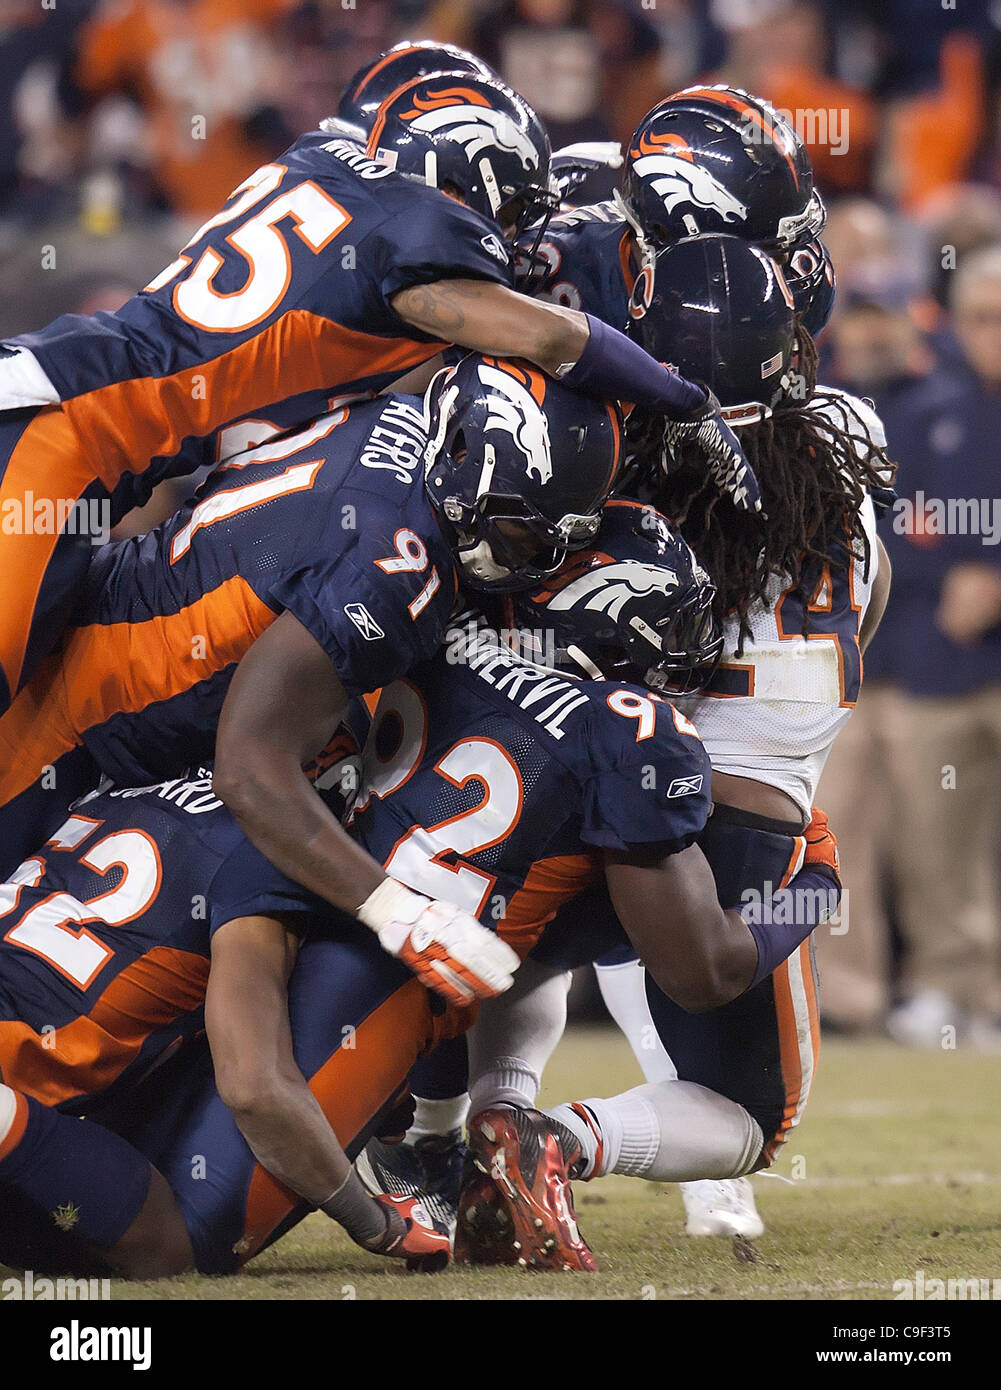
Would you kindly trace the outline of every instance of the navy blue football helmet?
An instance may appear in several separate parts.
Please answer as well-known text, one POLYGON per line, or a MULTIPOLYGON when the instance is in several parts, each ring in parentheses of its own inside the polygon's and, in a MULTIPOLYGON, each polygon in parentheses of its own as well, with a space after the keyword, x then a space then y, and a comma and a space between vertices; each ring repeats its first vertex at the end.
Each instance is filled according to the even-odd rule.
POLYGON ((532 643, 537 644, 537 658, 580 677, 625 680, 679 693, 699 689, 711 675, 722 650, 723 638, 712 611, 716 587, 685 541, 653 507, 619 498, 606 505, 594 547, 571 557, 545 587, 511 597, 511 616, 525 656, 532 658, 532 643))
POLYGON ((629 324, 629 333, 657 360, 669 362, 686 378, 701 382, 716 395, 731 426, 751 423, 767 416, 790 389, 789 369, 796 347, 795 311, 792 297, 780 267, 759 248, 733 235, 705 235, 683 239, 657 255, 650 305, 645 315, 629 324))
POLYGON ((789 122, 768 103, 733 87, 691 87, 659 103, 642 119, 629 144, 619 203, 636 231, 658 248, 688 236, 709 232, 731 233, 774 253, 787 252, 820 234, 827 217, 824 205, 813 185, 812 167, 806 147, 789 122))
POLYGON ((617 403, 584 396, 554 382, 530 364, 468 354, 455 366, 438 373, 428 388, 425 403, 430 438, 425 457, 425 477, 428 494, 461 565, 465 582, 471 589, 507 592, 529 587, 555 571, 570 552, 591 542, 598 531, 602 507, 614 483, 620 461, 622 422, 617 403))
POLYGON ((818 238, 794 251, 783 273, 802 325, 812 337, 816 338, 826 325, 833 309, 836 295, 836 278, 830 254, 822 241, 818 238))
POLYGON ((494 78, 498 76, 489 66, 470 52, 455 45, 438 43, 432 40, 409 41, 405 39, 359 69, 348 82, 340 98, 336 113, 339 118, 363 129, 366 133, 370 130, 379 106, 400 87, 417 78, 444 71, 494 78))
POLYGON ((367 152, 373 158, 441 190, 447 184, 458 190, 466 204, 503 227, 509 224, 517 229, 552 211, 556 201, 550 182, 550 141, 541 120, 524 100, 498 80, 467 74, 450 72, 419 78, 398 89, 380 106, 368 137, 367 152))

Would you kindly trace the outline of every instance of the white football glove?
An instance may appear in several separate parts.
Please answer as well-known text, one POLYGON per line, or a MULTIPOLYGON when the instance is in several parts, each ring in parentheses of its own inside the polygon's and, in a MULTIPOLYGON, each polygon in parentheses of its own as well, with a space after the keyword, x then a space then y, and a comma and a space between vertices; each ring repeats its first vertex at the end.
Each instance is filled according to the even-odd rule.
POLYGON ((515 952, 494 933, 483 927, 472 915, 445 901, 429 899, 389 877, 383 881, 357 910, 358 919, 375 931, 384 950, 402 960, 426 986, 454 1004, 466 1005, 477 999, 493 997, 509 988, 520 962, 515 952))

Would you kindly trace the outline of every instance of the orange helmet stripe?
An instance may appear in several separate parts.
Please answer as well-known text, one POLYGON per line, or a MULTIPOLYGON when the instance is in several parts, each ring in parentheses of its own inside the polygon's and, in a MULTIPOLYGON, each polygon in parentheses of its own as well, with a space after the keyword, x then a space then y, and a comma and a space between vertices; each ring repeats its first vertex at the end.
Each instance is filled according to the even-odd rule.
POLYGON ((375 64, 359 85, 355 94, 356 99, 360 97, 366 86, 378 73, 404 55, 422 50, 420 44, 415 44, 389 52, 375 64))
POLYGON ((679 134, 671 132, 664 133, 644 132, 637 146, 630 150, 630 155, 635 158, 647 154, 653 154, 663 152, 666 147, 672 147, 670 151, 678 157, 685 159, 689 162, 694 162, 694 154, 686 140, 679 134))
MULTIPOLYGON (((704 98, 734 110, 737 114, 751 118, 771 141, 780 148, 778 137, 778 128, 748 102, 734 94, 723 92, 707 87, 696 87, 677 94, 677 98, 704 98)), ((787 152, 783 152, 792 173, 797 189, 799 186, 798 176, 792 156, 787 152)))
POLYGON ((464 103, 490 109, 490 102, 483 94, 471 88, 455 86, 428 93, 427 97, 415 96, 412 109, 401 113, 401 120, 411 120, 426 112, 457 104, 464 103))

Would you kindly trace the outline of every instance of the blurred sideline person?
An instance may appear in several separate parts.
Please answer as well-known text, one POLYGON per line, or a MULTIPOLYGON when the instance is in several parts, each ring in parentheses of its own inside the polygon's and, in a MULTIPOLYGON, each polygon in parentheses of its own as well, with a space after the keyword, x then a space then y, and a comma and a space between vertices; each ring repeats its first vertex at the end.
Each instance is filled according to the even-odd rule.
POLYGON ((901 490, 886 543, 898 577, 881 640, 881 663, 893 688, 885 694, 885 727, 893 784, 897 905, 905 952, 903 963, 904 1003, 890 1018, 890 1032, 901 1041, 940 1047, 954 1027, 960 1040, 993 1048, 1001 1042, 1001 890, 998 857, 1001 829, 1001 512, 997 442, 1001 434, 1001 245, 971 254, 955 273, 951 301, 961 359, 943 366, 898 399, 887 415, 894 446, 902 459, 901 490))
MULTIPOLYGON (((841 932, 821 931, 816 936, 817 960, 822 982, 821 1022, 850 1031, 882 1029, 891 1001, 891 932, 886 908, 892 878, 899 873, 894 803, 897 798, 892 733, 891 668, 885 655, 889 621, 865 655, 865 680, 854 715, 837 740, 823 774, 818 795, 838 829, 846 899, 841 932)), ((856 262, 846 290, 844 276, 828 334, 833 380, 838 386, 873 401, 885 427, 891 457, 900 457, 895 431, 898 412, 894 407, 933 369, 934 355, 911 314, 906 286, 878 283, 885 265, 878 249, 874 261, 856 262)), ((838 220, 836 236, 841 239, 848 222, 838 220)))

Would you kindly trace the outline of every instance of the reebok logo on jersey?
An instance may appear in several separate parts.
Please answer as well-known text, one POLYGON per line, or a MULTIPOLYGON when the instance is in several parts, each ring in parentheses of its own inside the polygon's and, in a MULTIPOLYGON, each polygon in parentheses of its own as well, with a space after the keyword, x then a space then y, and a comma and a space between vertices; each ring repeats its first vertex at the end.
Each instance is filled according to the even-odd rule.
POLYGON ((667 789, 667 797, 672 798, 695 794, 701 791, 703 784, 703 773, 694 776, 677 778, 672 781, 667 789))
POLYGON ((344 612, 361 633, 365 640, 372 641, 381 639, 385 637, 385 633, 362 603, 352 603, 345 606, 344 612))
POLYGON ((499 237, 492 233, 490 233, 481 238, 481 244, 486 251, 504 264, 508 263, 509 255, 507 249, 499 237))

